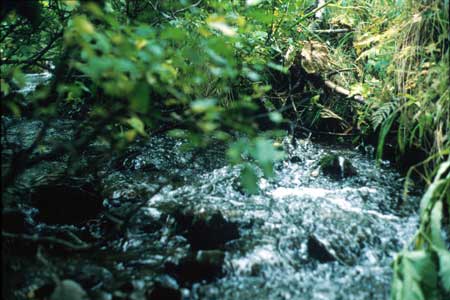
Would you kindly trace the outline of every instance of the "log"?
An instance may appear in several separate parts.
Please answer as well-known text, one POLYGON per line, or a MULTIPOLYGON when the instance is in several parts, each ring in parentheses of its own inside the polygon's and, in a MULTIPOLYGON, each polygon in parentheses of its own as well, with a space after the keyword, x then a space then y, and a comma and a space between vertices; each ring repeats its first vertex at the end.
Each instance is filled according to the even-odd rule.
MULTIPOLYGON (((342 95, 347 96, 345 97, 350 97, 350 91, 340 86, 339 86, 331 81, 327 80, 325 80, 324 83, 326 87, 327 87, 333 91, 342 95)), ((364 98, 360 95, 353 95, 350 99, 359 103, 364 104, 365 104, 364 98)))

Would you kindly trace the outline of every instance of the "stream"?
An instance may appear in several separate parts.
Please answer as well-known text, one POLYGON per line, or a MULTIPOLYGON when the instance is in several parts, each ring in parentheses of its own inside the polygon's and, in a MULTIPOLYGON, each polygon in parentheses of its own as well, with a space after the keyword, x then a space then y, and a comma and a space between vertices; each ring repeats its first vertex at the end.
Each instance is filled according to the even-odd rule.
MULTIPOLYGON (((41 163, 24 173, 17 181, 32 188, 27 197, 31 200, 16 205, 25 215, 28 225, 23 231, 44 236, 70 231, 87 241, 104 238, 112 227, 109 215, 119 216, 140 203, 138 211, 132 217, 124 235, 111 236, 103 246, 95 250, 71 253, 56 246, 47 246, 43 249, 49 265, 31 260, 30 249, 7 254, 9 281, 14 299, 46 299, 55 285, 55 274, 61 279, 67 278, 79 283, 92 299, 271 299, 359 300, 388 298, 392 274, 391 263, 396 253, 403 248, 417 230, 416 196, 410 196, 406 203, 402 202, 403 179, 387 162, 377 165, 370 152, 298 138, 295 146, 287 139, 281 142, 287 157, 275 165, 275 176, 259 179, 260 194, 247 195, 239 183, 239 167, 227 164, 225 145, 212 145, 194 158, 192 152, 183 150, 184 141, 162 136, 157 136, 133 146, 124 154, 101 160, 93 152, 79 159, 89 165, 89 159, 100 165, 97 176, 101 179, 90 193, 80 194, 73 189, 75 180, 62 179, 63 183, 50 179, 63 170, 67 162, 64 156, 55 161, 41 163), (329 153, 351 162, 357 174, 349 177, 328 175, 318 167, 320 159, 329 153), (94 190, 101 197, 89 199, 94 190), (96 199, 101 203, 100 207, 92 206, 96 199)), ((40 121, 12 120, 4 117, 2 121, 7 128, 6 140, 21 137, 17 142, 25 147, 30 144, 41 125, 40 121)), ((70 121, 57 120, 43 142, 70 140, 72 134, 70 121)), ((29 247, 28 243, 15 241, 14 247, 29 247)), ((8 149, 2 149, 3 162, 8 160, 8 149)))
MULTIPOLYGON (((82 296, 69 298, 75 300, 88 299, 111 300, 125 299, 176 300, 186 299, 263 300, 347 300, 388 299, 392 274, 391 264, 395 255, 409 242, 417 228, 417 195, 410 195, 406 202, 402 198, 404 178, 386 162, 377 165, 370 147, 358 149, 306 139, 285 139, 280 143, 287 157, 276 163, 274 177, 258 179, 260 191, 257 195, 247 194, 239 182, 240 166, 232 166, 226 160, 226 146, 218 143, 200 151, 199 155, 183 150, 186 142, 161 135, 134 144, 124 153, 105 157, 102 143, 93 143, 74 164, 81 166, 95 166, 95 174, 81 176, 68 172, 73 164, 66 155, 40 163, 25 171, 17 180, 17 185, 4 193, 4 230, 20 236, 57 237, 62 239, 101 245, 86 251, 71 251, 57 243, 40 243, 14 238, 6 239, 2 249, 4 259, 3 274, 4 299, 62 299, 64 278, 82 290, 82 296), (336 158, 339 167, 334 174, 320 167, 320 160, 331 154, 336 158), (348 176, 344 168, 348 163, 353 171, 348 176), (126 220, 121 230, 114 230, 121 221, 126 220)), ((25 149, 31 145, 42 125, 42 121, 10 118, 2 116, 2 170, 6 171, 16 149, 25 149)), ((45 153, 56 143, 70 142, 74 134, 74 120, 56 120, 51 124, 39 148, 34 152, 45 153)), ((41 82, 48 80, 48 75, 33 74, 29 85, 19 92, 28 94, 41 82)))

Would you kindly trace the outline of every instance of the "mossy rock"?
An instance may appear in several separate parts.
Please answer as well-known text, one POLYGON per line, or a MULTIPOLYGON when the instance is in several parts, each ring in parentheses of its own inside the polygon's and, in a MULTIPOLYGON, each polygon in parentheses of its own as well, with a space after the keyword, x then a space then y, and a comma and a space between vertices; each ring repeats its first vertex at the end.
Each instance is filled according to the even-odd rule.
POLYGON ((321 171, 322 169, 323 174, 331 177, 336 179, 340 179, 357 175, 357 171, 350 161, 344 157, 333 154, 329 154, 322 157, 319 163, 321 171))

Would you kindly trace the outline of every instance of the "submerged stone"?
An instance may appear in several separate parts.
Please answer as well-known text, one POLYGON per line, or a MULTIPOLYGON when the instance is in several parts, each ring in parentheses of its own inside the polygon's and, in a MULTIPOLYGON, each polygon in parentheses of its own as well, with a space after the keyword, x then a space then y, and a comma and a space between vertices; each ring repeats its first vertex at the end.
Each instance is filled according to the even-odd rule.
POLYGON ((323 174, 331 177, 336 179, 340 179, 357 175, 357 171, 350 161, 346 158, 334 154, 330 154, 322 157, 319 163, 321 171, 322 169, 323 174))

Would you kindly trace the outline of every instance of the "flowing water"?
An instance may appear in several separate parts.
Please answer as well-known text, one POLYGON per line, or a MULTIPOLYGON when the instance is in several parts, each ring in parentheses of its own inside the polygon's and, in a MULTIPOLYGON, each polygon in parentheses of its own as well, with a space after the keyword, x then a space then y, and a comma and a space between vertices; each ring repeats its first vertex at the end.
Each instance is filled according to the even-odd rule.
MULTIPOLYGON (((387 165, 379 167, 370 157, 352 149, 314 143, 308 140, 298 140, 296 148, 286 142, 285 149, 290 158, 278 163, 274 177, 258 181, 261 191, 259 195, 247 195, 239 187, 239 166, 227 165, 220 150, 207 152, 189 167, 178 170, 182 179, 178 187, 168 187, 150 199, 144 208, 141 221, 161 218, 163 204, 188 207, 199 213, 220 210, 227 220, 239 223, 240 238, 228 242, 225 247, 225 276, 210 283, 197 282, 183 292, 188 299, 325 299, 388 299, 392 273, 390 265, 395 255, 409 240, 416 229, 418 218, 409 204, 401 201, 403 178, 387 165), (349 159, 358 172, 357 176, 340 180, 332 179, 318 172, 318 160, 330 152, 349 159), (320 251, 325 251, 328 259, 321 257, 320 251)), ((136 185, 145 186, 148 175, 145 166, 151 165, 154 170, 177 170, 176 165, 188 160, 190 154, 184 154, 178 149, 183 143, 155 138, 147 149, 126 161, 128 168, 125 174, 110 173, 110 179, 117 199, 130 192, 136 185), (119 184, 128 188, 118 188, 119 184)), ((189 247, 185 238, 169 230, 174 221, 168 216, 157 237, 161 253, 145 253, 129 266, 125 263, 120 267, 134 273, 137 264, 153 266, 182 257, 189 247)), ((123 251, 133 251, 148 243, 145 233, 138 230, 128 235, 123 251)), ((414 202, 418 200, 413 197, 407 201, 414 202)))
MULTIPOLYGON (((259 179, 260 194, 253 195, 246 194, 239 184, 240 167, 228 164, 225 156, 226 148, 222 145, 212 145, 196 156, 191 152, 182 150, 184 142, 161 136, 139 145, 132 146, 125 155, 92 162, 102 164, 97 174, 101 179, 97 187, 103 198, 103 208, 116 215, 138 202, 145 203, 131 221, 125 236, 113 238, 100 249, 74 257, 72 261, 54 254, 53 263, 62 277, 75 279, 86 289, 93 299, 121 299, 117 293, 129 294, 129 299, 158 299, 143 295, 155 286, 155 280, 164 279, 173 289, 181 291, 183 299, 266 300, 286 299, 309 300, 351 300, 388 299, 392 274, 391 263, 396 253, 404 247, 417 228, 417 196, 410 196, 405 202, 402 198, 403 178, 385 162, 378 166, 371 155, 345 146, 316 143, 308 139, 299 139, 293 144, 286 139, 283 144, 287 159, 276 163, 274 177, 259 179), (196 219, 218 213, 237 228, 238 234, 231 234, 221 245, 201 247, 202 240, 211 239, 210 235, 224 236, 232 225, 224 225, 215 232, 207 229, 192 237, 180 228, 183 218, 177 217, 177 211, 189 211, 196 219), (168 265, 179 265, 186 257, 202 255, 204 249, 223 258, 214 274, 204 274, 194 279, 188 274, 199 272, 194 265, 184 271, 171 272, 168 265), (326 176, 319 168, 320 158, 330 154, 337 155, 341 172, 339 178, 326 176), (356 176, 344 177, 345 160, 349 160, 357 172, 356 176), (154 192, 166 178, 172 179, 158 193, 154 192), (93 275, 87 279, 79 275, 87 273, 93 275), (123 287, 126 282, 132 287, 124 291, 123 287)), ((25 147, 31 144, 40 126, 40 122, 2 118, 7 133, 1 140, 13 140, 25 147)), ((34 222, 34 233, 43 234, 57 230, 92 231, 92 224, 105 222, 102 215, 80 227, 57 224, 48 224, 36 217, 36 209, 29 210, 34 222)), ((42 273, 36 265, 25 265, 18 269, 25 277, 17 287, 16 296, 24 300, 32 285, 40 285, 36 281, 42 273)), ((63 156, 57 162, 40 164, 25 172, 19 181, 31 184, 30 176, 45 178, 67 163, 63 156)), ((71 121, 55 121, 43 142, 71 140, 73 133, 71 121)), ((48 79, 45 74, 29 80, 29 86, 20 92, 29 93, 40 81, 48 79)), ((6 146, 2 151, 2 157, 7 159, 10 155, 6 146)), ((103 232, 99 226, 98 233, 100 239, 103 232)))
POLYGON ((27 95, 31 93, 36 89, 39 84, 44 84, 48 82, 51 78, 52 77, 52 73, 48 72, 44 72, 42 73, 25 74, 25 79, 26 85, 18 91, 20 93, 24 95, 27 95))

